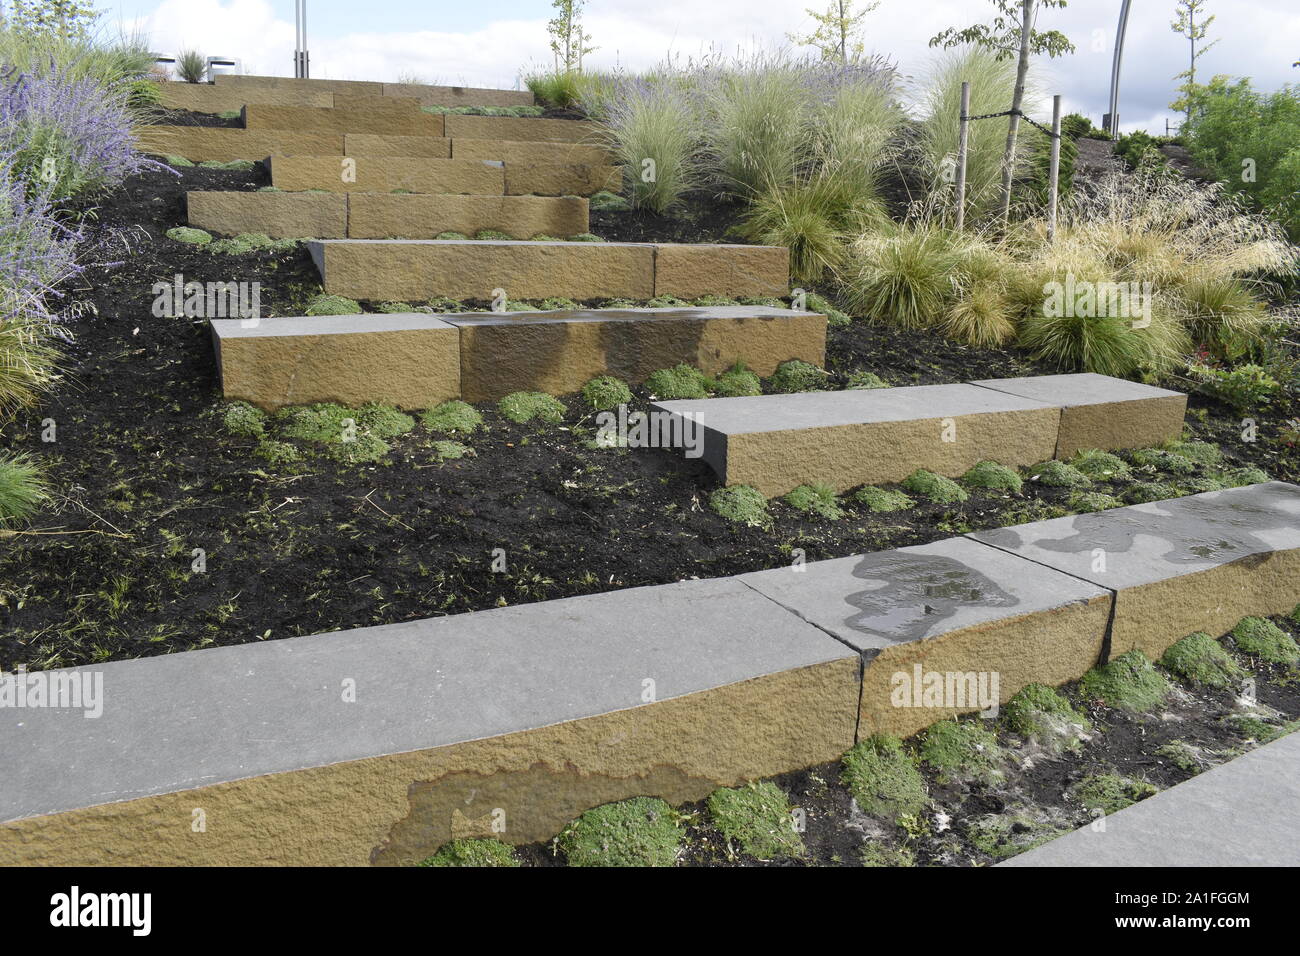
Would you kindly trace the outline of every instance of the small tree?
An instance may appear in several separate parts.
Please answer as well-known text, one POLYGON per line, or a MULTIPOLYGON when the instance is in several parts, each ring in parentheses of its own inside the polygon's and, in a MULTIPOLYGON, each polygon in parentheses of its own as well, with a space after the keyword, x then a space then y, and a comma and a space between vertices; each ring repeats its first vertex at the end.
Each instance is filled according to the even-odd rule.
POLYGON ((835 0, 825 12, 819 13, 809 8, 805 11, 815 21, 816 27, 812 33, 804 35, 790 33, 786 36, 794 44, 816 47, 825 61, 849 64, 861 58, 866 48, 862 39, 864 21, 867 15, 879 7, 881 0, 866 0, 858 10, 856 0, 835 0))
POLYGON ((1191 122, 1196 89, 1196 72, 1198 59, 1217 44, 1218 39, 1199 48, 1197 43, 1206 38, 1210 26, 1216 18, 1214 15, 1204 16, 1205 0, 1177 0, 1177 18, 1171 22, 1171 30, 1187 38, 1190 44, 1190 56, 1189 69, 1176 75, 1175 79, 1186 81, 1178 88, 1183 95, 1169 105, 1171 109, 1184 113, 1187 121, 1191 122))
POLYGON ((588 45, 593 37, 584 32, 581 20, 585 0, 553 0, 552 5, 558 15, 548 22, 548 32, 551 37, 551 49, 555 58, 557 71, 570 72, 580 70, 585 56, 596 51, 596 47, 588 45))
POLYGON ((930 46, 950 47, 973 43, 993 51, 999 60, 1017 57, 1017 76, 1010 112, 1008 133, 1003 161, 1000 215, 1004 220, 1009 217, 1013 176, 1021 114, 1031 54, 1047 54, 1050 58, 1072 52, 1076 49, 1066 36, 1058 31, 1039 31, 1034 28, 1038 9, 1046 7, 1067 7, 1067 0, 991 0, 998 13, 991 24, 979 24, 963 29, 950 28, 930 39, 930 46))
POLYGON ((85 3, 80 0, 12 0, 8 26, 17 31, 29 33, 53 33, 65 39, 83 40, 88 38, 101 14, 93 9, 93 3, 85 3))

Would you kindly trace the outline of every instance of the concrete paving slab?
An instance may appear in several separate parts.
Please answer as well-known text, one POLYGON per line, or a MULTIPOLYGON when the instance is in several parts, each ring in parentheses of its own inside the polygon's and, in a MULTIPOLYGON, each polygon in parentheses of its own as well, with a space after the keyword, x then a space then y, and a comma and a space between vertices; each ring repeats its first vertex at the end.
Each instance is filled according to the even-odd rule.
POLYGON ((860 485, 900 481, 920 467, 955 478, 983 459, 993 459, 1010 466, 1033 465, 1055 450, 1060 411, 1048 404, 970 385, 943 385, 660 402, 653 407, 676 415, 690 414, 705 427, 704 458, 727 484, 749 484, 769 496, 784 494, 800 484, 822 481, 841 491, 860 485))
MULTIPOLYGON (((361 192, 390 193, 397 190, 421 194, 444 194, 503 195, 505 190, 504 172, 501 165, 478 160, 375 156, 300 156, 272 157, 268 162, 274 186, 280 190, 293 191, 316 189, 334 192, 361 192)), ((431 143, 446 144, 446 140, 430 137, 431 143)))
POLYGON ((274 238, 345 238, 348 233, 348 205, 346 196, 315 193, 224 191, 192 191, 187 194, 187 217, 190 226, 219 234, 232 236, 247 233, 259 233, 274 238))
POLYGON ((330 401, 354 407, 376 400, 411 409, 425 409, 460 396, 459 334, 456 328, 427 314, 365 315, 212 320, 211 325, 225 399, 247 401, 271 412, 285 406, 330 401))
POLYGON ((723 580, 685 582, 358 630, 156 657, 65 672, 102 677, 102 716, 50 709, 0 709, 0 730, 10 765, 24 769, 0 780, 0 864, 349 864, 414 862, 453 836, 491 834, 519 843, 548 838, 589 806, 645 793, 677 802, 702 798, 714 788, 835 758, 852 744, 860 665, 855 653, 742 584, 723 580), (203 813, 207 832, 194 831, 195 809, 203 813))
POLYGON ((1111 657, 1136 648, 1155 660, 1171 645, 1192 632, 1225 633, 1244 616, 1289 613, 1300 601, 1300 486, 1274 482, 975 533, 974 539, 1115 591, 1116 611, 1110 641, 1111 657))
POLYGON ((952 538, 925 545, 748 574, 737 578, 863 654, 865 662, 859 737, 879 732, 905 737, 954 714, 981 711, 1005 702, 1028 683, 1057 685, 1080 677, 1099 662, 1112 600, 1108 590, 965 538, 952 538), (926 697, 926 687, 946 687, 950 675, 973 675, 969 688, 954 676, 954 691, 926 697))
POLYGON ((368 239, 432 239, 448 231, 473 236, 483 229, 499 232, 524 240, 540 235, 568 237, 589 231, 588 200, 576 196, 560 197, 480 195, 424 195, 351 192, 348 199, 348 237, 368 239))
POLYGON ((742 361, 759 375, 770 375, 781 362, 795 358, 820 366, 825 358, 826 318, 819 314, 761 307, 739 306, 717 308, 589 310, 518 313, 447 314, 441 318, 461 329, 461 396, 472 402, 496 400, 515 391, 526 390, 562 394, 578 391, 590 379, 608 373, 633 384, 643 382, 652 372, 684 362, 715 375, 742 361))
POLYGON ((976 381, 971 384, 1062 406, 1061 431, 1055 458, 1067 458, 1084 449, 1119 449, 1151 447, 1181 437, 1188 398, 1182 393, 1094 373, 1082 373, 976 381))
POLYGON ((1087 826, 999 864, 1012 867, 1228 867, 1249 866, 1300 867, 1300 833, 1296 829, 1295 810, 1300 804, 1300 733, 1293 733, 1106 817, 1104 830, 1087 826))

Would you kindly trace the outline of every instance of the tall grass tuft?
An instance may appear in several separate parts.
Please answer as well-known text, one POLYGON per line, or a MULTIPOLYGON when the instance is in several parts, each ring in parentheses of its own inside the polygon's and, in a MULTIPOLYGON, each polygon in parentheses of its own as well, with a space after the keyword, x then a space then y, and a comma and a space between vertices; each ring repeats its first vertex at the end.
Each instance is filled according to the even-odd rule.
POLYGON ((571 70, 554 70, 545 72, 531 74, 525 78, 525 84, 540 104, 560 108, 570 108, 578 105, 582 97, 583 89, 580 72, 571 70))
POLYGON ((191 49, 180 51, 177 57, 176 66, 177 73, 181 80, 187 83, 196 84, 206 81, 207 66, 206 60, 202 53, 191 49))
POLYGON ((701 171, 695 155, 699 139, 699 126, 692 101, 676 78, 667 72, 638 77, 626 77, 597 100, 603 120, 601 138, 624 168, 628 195, 633 205, 664 215, 676 208, 684 195, 701 182, 701 171))
POLYGON ((30 456, 0 451, 0 527, 12 526, 28 519, 48 496, 48 489, 39 466, 30 456))
POLYGON ((905 329, 927 328, 939 324, 956 294, 958 274, 964 256, 960 238, 934 221, 919 221, 896 226, 891 224, 879 231, 865 234, 856 241, 852 249, 852 262, 845 274, 847 298, 852 311, 868 318, 892 322, 905 329))

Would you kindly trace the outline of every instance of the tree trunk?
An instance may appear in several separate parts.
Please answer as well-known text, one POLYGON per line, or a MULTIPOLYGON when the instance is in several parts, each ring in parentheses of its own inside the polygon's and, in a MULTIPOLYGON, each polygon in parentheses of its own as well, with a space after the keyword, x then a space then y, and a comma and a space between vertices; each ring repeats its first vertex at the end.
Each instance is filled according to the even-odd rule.
POLYGON ((1004 221, 1009 219, 1014 166, 1020 121, 1019 115, 1023 102, 1029 63, 1034 0, 1022 0, 1022 18, 1017 76, 1015 85, 1002 171, 1001 217, 1004 221))

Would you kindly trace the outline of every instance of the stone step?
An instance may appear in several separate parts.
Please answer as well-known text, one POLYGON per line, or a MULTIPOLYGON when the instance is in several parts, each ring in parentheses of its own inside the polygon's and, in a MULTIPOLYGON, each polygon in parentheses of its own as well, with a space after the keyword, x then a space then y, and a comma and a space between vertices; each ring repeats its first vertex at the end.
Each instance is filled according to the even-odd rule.
POLYGON ((882 734, 906 737, 955 714, 997 709, 1030 682, 1054 686, 1078 678, 1098 663, 1103 649, 1112 600, 1110 591, 966 538, 953 538, 926 545, 740 575, 738 579, 860 652, 865 662, 858 737, 882 734), (932 675, 974 675, 974 685, 961 684, 963 697, 926 700, 923 692, 932 675))
MULTIPOLYGON (((501 165, 475 160, 384 157, 300 156, 273 156, 267 160, 274 187, 288 191, 316 189, 342 193, 351 192, 389 193, 399 189, 414 193, 491 195, 500 196, 505 193, 505 171, 501 165)), ((436 144, 447 141, 432 139, 436 144)))
POLYGON ((1121 449, 1150 447, 1181 437, 1188 396, 1182 393, 1093 373, 1083 373, 976 381, 971 384, 1057 405, 1062 409, 1061 428, 1055 457, 1065 459, 1085 449, 1121 449))
POLYGON ((995 459, 1010 466, 1031 465, 1051 457, 1056 447, 1060 410, 1053 405, 963 384, 659 402, 654 409, 697 421, 704 431, 704 458, 726 484, 749 484, 768 496, 781 495, 804 483, 824 482, 841 491, 860 485, 900 481, 920 467, 947 476, 959 476, 980 460, 995 459))
POLYGON ((1019 855, 998 865, 1020 867, 1300 867, 1300 842, 1294 838, 1296 806, 1300 805, 1300 733, 1292 733, 1105 817, 1104 832, 1091 824, 1019 855))
MULTIPOLYGON (((344 156, 359 158, 447 159, 452 157, 452 140, 444 137, 412 136, 393 136, 377 134, 347 133, 344 138, 344 156)), ((470 156, 456 158, 481 159, 485 157, 470 156)))
POLYGON ((260 161, 269 156, 342 156, 344 143, 343 134, 301 131, 255 130, 218 127, 160 126, 137 127, 134 133, 140 151, 165 156, 181 156, 194 162, 243 160, 260 161))
POLYGON ((234 82, 219 78, 215 84, 173 81, 160 84, 162 104, 165 108, 211 113, 241 110, 245 105, 264 105, 327 108, 340 106, 339 98, 349 103, 357 97, 384 97, 409 100, 419 106, 493 106, 502 107, 534 105, 534 96, 528 91, 498 90, 407 84, 391 84, 345 81, 295 80, 286 78, 234 77, 234 82))
POLYGON ((704 308, 614 309, 540 312, 447 314, 440 318, 460 329, 461 397, 470 402, 495 401, 515 391, 539 391, 559 395, 578 392, 586 382, 600 375, 612 375, 632 384, 640 384, 654 371, 685 363, 716 375, 740 361, 759 375, 770 375, 781 362, 796 358, 821 367, 825 359, 826 317, 818 314, 763 307, 733 306, 704 308))
POLYGON ((327 90, 307 88, 250 89, 240 90, 203 83, 194 84, 185 82, 171 81, 160 84, 161 104, 163 108, 208 113, 218 113, 242 110, 244 106, 256 104, 324 108, 334 106, 334 94, 327 90))
POLYGON ((427 314, 378 315, 212 320, 211 325, 224 398, 247 401, 271 412, 287 405, 333 402, 354 407, 376 400, 409 409, 425 409, 460 396, 460 334, 458 328, 427 314))
POLYGON ((244 106, 242 113, 244 128, 251 131, 262 130, 328 132, 340 134, 353 133, 374 133, 390 135, 414 135, 440 137, 445 136, 443 116, 426 113, 417 108, 365 109, 346 109, 258 105, 244 106))
POLYGON ((187 218, 190 226, 223 235, 232 236, 248 233, 259 233, 275 238, 346 238, 348 234, 348 199, 347 195, 322 193, 190 191, 187 195, 187 218))
POLYGON ((346 240, 314 241, 308 245, 327 291, 352 298, 382 301, 419 301, 439 297, 492 300, 502 288, 510 299, 541 299, 559 296, 579 300, 614 298, 647 299, 670 294, 686 300, 711 294, 739 297, 778 297, 788 294, 788 250, 779 247, 618 243, 425 240, 346 240))
POLYGON ((595 143, 599 140, 599 127, 590 122, 561 119, 551 119, 532 117, 495 117, 454 114, 446 114, 445 135, 454 138, 485 140, 540 142, 595 143))
POLYGON ((347 237, 367 239, 432 239, 448 231, 472 236, 483 230, 500 232, 522 240, 541 235, 568 237, 587 233, 589 229, 588 200, 577 197, 450 195, 400 195, 352 192, 347 197, 348 214, 347 237))
POLYGON ((1111 657, 1137 648, 1154 660, 1182 637, 1199 630, 1216 636, 1229 631, 1243 616, 1287 614, 1300 603, 1300 486, 1274 482, 975 533, 971 538, 1116 592, 1115 619, 1108 644, 1111 657))
POLYGON ((0 864, 353 865, 415 863, 454 837, 495 836, 517 844, 546 840, 590 807, 639 795, 659 796, 675 804, 702 799, 713 790, 835 759, 853 744, 859 689, 857 653, 741 583, 692 581, 315 636, 245 644, 60 671, 61 680, 102 680, 103 713, 96 719, 52 708, 0 709, 0 731, 9 761, 24 772, 0 775, 0 864), (212 840, 194 836, 195 808, 202 808, 212 840))
MULTIPOLYGON (((615 166, 617 161, 610 151, 598 146, 579 143, 549 142, 526 142, 460 138, 452 141, 452 157, 460 159, 494 160, 506 163, 567 165, 615 166)), ((410 153, 405 154, 393 151, 390 155, 419 155, 410 153)), ((365 155, 364 150, 358 149, 356 154, 365 155)))

